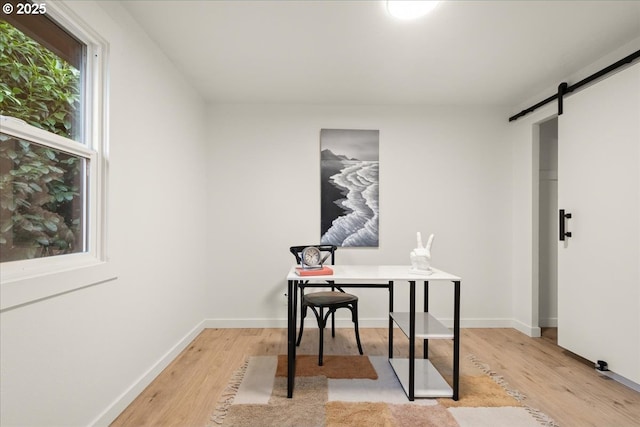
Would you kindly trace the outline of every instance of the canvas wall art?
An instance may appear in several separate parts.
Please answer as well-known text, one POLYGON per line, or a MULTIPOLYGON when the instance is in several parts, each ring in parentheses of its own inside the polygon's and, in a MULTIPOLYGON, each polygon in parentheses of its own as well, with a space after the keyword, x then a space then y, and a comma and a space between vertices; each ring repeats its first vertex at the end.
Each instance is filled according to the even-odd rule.
POLYGON ((321 243, 347 247, 379 247, 379 130, 362 130, 322 129, 320 134, 321 162, 321 243))

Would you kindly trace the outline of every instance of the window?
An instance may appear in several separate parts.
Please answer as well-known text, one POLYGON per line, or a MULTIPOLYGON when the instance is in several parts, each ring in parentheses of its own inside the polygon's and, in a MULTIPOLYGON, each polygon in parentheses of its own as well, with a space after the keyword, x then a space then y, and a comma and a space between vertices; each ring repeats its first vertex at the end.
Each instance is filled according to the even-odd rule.
POLYGON ((0 24, 0 160, 0 263, 2 291, 1 309, 54 295, 88 285, 81 274, 71 281, 68 276, 70 271, 100 266, 106 263, 105 191, 107 182, 104 132, 105 88, 104 74, 106 44, 61 5, 45 4, 46 14, 17 14, 18 3, 10 1, 14 6, 14 13, 1 15, 0 24), (10 289, 20 286, 28 287, 35 277, 47 277, 49 285, 43 285, 38 291, 21 289, 18 298, 10 289))
POLYGON ((4 117, 0 123, 0 244, 0 262, 17 261, 41 257, 86 252, 87 248, 87 191, 86 178, 92 166, 91 158, 95 157, 93 153, 80 147, 67 147, 68 140, 27 127, 24 123, 4 117))

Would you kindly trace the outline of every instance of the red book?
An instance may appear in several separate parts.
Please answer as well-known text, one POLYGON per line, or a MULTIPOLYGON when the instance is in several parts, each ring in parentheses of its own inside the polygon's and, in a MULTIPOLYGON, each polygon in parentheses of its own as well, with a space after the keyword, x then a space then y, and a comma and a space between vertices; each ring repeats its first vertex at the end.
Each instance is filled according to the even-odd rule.
POLYGON ((296 267, 296 273, 300 276, 312 276, 329 275, 333 275, 333 271, 330 267, 326 266, 322 266, 324 267, 313 269, 304 269, 300 267, 296 267))

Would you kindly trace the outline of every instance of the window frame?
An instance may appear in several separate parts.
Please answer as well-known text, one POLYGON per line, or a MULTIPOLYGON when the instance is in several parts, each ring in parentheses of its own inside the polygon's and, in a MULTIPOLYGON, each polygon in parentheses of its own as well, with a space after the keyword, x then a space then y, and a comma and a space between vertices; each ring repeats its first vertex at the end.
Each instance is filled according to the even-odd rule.
POLYGON ((17 138, 43 145, 90 160, 86 178, 87 251, 80 253, 68 254, 2 263, 0 267, 0 312, 13 308, 111 280, 116 277, 114 267, 108 256, 107 233, 108 140, 108 44, 65 5, 47 3, 47 15, 86 46, 85 70, 80 74, 84 101, 82 105, 83 127, 83 142, 78 142, 30 125, 18 119, 2 119, 2 131, 17 138))

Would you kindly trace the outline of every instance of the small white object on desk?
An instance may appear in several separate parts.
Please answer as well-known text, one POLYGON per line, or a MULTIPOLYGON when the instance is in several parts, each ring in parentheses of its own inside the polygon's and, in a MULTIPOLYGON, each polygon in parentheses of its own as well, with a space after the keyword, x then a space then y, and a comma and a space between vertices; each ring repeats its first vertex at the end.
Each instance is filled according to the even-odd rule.
POLYGON ((416 274, 427 275, 431 274, 431 249, 434 237, 434 234, 431 234, 426 245, 422 243, 421 233, 417 231, 417 246, 410 254, 411 266, 410 273, 416 274))

